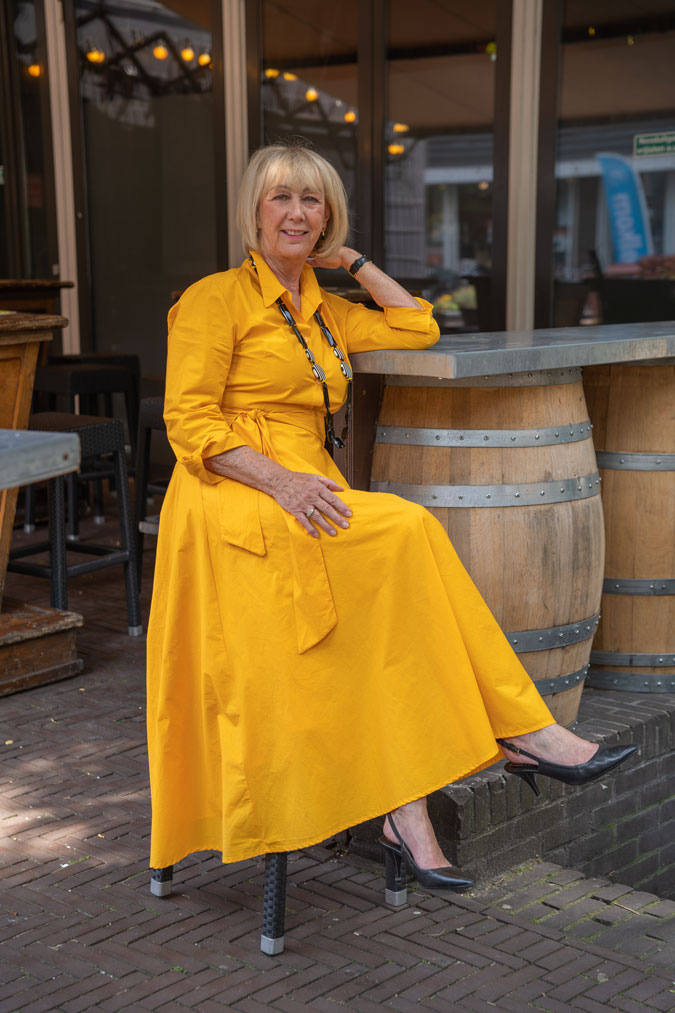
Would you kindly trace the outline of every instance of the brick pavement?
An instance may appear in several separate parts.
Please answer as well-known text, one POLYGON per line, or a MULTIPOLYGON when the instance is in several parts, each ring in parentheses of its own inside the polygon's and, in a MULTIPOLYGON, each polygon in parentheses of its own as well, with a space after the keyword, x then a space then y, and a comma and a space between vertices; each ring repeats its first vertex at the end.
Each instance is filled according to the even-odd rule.
MULTIPOLYGON (((87 669, 74 679, 0 699, 2 770, 1 778, 0 1007, 1 1013, 94 1010, 283 1010, 410 1010, 419 1007, 435 1010, 675 1010, 675 923, 671 903, 601 879, 587 880, 574 870, 537 862, 480 885, 472 894, 446 900, 411 891, 409 906, 396 912, 384 908, 381 866, 341 851, 335 843, 292 855, 289 864, 286 952, 276 958, 265 957, 258 951, 263 884, 262 860, 223 866, 213 854, 193 856, 178 867, 173 897, 161 901, 148 894, 147 858, 150 817, 144 737, 144 638, 127 638, 121 573, 114 569, 71 581, 71 606, 86 617, 79 643, 87 669)), ((48 601, 46 583, 10 574, 8 593, 41 603, 48 601)))

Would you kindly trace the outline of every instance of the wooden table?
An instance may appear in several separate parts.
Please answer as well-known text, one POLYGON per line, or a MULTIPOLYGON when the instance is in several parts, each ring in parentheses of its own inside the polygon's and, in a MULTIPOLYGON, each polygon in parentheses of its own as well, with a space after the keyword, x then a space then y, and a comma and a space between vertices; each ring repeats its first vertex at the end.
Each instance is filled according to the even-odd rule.
POLYGON ((592 639, 598 625, 604 574, 604 529, 598 470, 582 383, 581 367, 610 363, 663 362, 675 356, 675 323, 653 323, 443 336, 435 347, 424 351, 379 351, 352 356, 358 384, 366 374, 385 374, 385 388, 374 447, 370 489, 396 493, 427 506, 444 525, 461 558, 522 661, 562 724, 574 720, 589 663, 592 639))

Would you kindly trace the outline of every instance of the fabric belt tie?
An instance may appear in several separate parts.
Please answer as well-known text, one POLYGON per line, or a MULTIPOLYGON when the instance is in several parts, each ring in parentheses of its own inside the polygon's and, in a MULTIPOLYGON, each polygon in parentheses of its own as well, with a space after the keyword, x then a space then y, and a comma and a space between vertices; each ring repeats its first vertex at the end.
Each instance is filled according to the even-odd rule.
MULTIPOLYGON (((337 615, 328 577, 320 538, 312 538, 288 512, 280 508, 288 530, 293 573, 293 594, 298 650, 302 654, 320 642, 337 626, 337 615)), ((227 542, 261 556, 267 554, 260 512, 261 497, 266 494, 235 480, 226 480, 217 487, 222 490, 221 529, 227 542)), ((243 438, 248 445, 281 464, 274 448, 269 421, 280 422, 308 430, 323 443, 323 435, 317 427, 314 413, 298 411, 268 412, 255 409, 234 414, 224 413, 232 431, 243 438)))

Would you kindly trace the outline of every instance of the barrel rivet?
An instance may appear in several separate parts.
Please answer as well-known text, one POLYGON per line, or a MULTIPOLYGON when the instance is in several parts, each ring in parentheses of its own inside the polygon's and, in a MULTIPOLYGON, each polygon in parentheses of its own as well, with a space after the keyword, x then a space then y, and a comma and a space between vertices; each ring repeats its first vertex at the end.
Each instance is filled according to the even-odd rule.
POLYGON ((519 498, 520 497, 520 493, 518 492, 516 492, 515 495, 516 498, 519 498))
POLYGON ((661 686, 662 684, 663 683, 659 680, 657 680, 657 686, 661 686))
POLYGON ((464 436, 462 435, 461 434, 459 438, 461 442, 462 441, 464 440, 464 436))
POLYGON ((654 589, 654 585, 652 584, 649 585, 650 589, 654 589))
POLYGON ((528 373, 528 378, 532 378, 533 374, 532 373, 528 373))
POLYGON ((486 498, 489 499, 491 498, 491 494, 487 493, 489 494, 486 494, 486 498))
POLYGON ((458 497, 460 501, 461 500, 463 499, 463 495, 459 495, 458 497))
POLYGON ((577 491, 582 491, 582 488, 580 484, 577 488, 579 490, 577 491))
POLYGON ((622 464, 626 462, 625 461, 622 457, 620 460, 621 465, 622 464))
POLYGON ((409 433, 405 433, 405 437, 406 439, 410 439, 410 435, 409 433))
POLYGON ((514 638, 512 641, 513 644, 517 644, 518 643, 517 639, 514 638))
POLYGON ((488 441, 489 438, 488 435, 484 435, 483 439, 485 440, 483 441, 488 441))
POLYGON ((559 432, 555 432, 555 437, 558 438, 559 436, 559 432))
POLYGON ((541 490, 540 493, 541 496, 544 496, 545 494, 545 490, 541 490))
POLYGON ((620 585, 619 584, 615 584, 615 589, 619 589, 620 587, 620 585))
POLYGON ((514 442, 516 441, 516 436, 514 435, 511 436, 511 441, 514 442))
POLYGON ((561 493, 564 493, 564 487, 561 487, 560 490, 561 493))
POLYGON ((661 459, 657 459, 656 464, 661 464, 661 459))
POLYGON ((660 658, 658 659, 659 663, 663 663, 664 659, 662 658, 660 658))
POLYGON ((540 439, 540 435, 539 434, 535 434, 535 440, 539 440, 540 439))
POLYGON ((543 642, 544 637, 539 637, 539 642, 543 642))
POLYGON ((438 442, 440 439, 440 434, 437 434, 435 437, 435 438, 438 442))

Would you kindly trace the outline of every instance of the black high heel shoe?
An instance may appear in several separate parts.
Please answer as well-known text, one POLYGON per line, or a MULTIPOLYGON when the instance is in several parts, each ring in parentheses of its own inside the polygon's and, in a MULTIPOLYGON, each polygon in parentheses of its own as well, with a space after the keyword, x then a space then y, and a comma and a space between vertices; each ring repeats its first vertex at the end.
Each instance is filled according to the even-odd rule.
POLYGON ((388 817, 391 826, 400 844, 394 843, 384 836, 380 837, 379 842, 383 850, 385 859, 386 884, 385 897, 387 903, 397 907, 406 902, 406 881, 405 874, 407 865, 422 889, 434 891, 445 890, 460 892, 468 890, 474 885, 473 881, 456 875, 454 869, 450 866, 431 869, 422 869, 417 865, 401 836, 390 813, 388 817))
POLYGON ((522 755, 537 761, 537 766, 507 762, 504 768, 506 772, 519 776, 531 787, 537 797, 540 793, 536 781, 536 773, 573 785, 583 785, 607 773, 635 753, 638 749, 638 745, 605 747, 600 747, 594 756, 585 763, 573 766, 569 766, 553 763, 537 756, 503 739, 496 739, 499 744, 518 755, 522 755))

